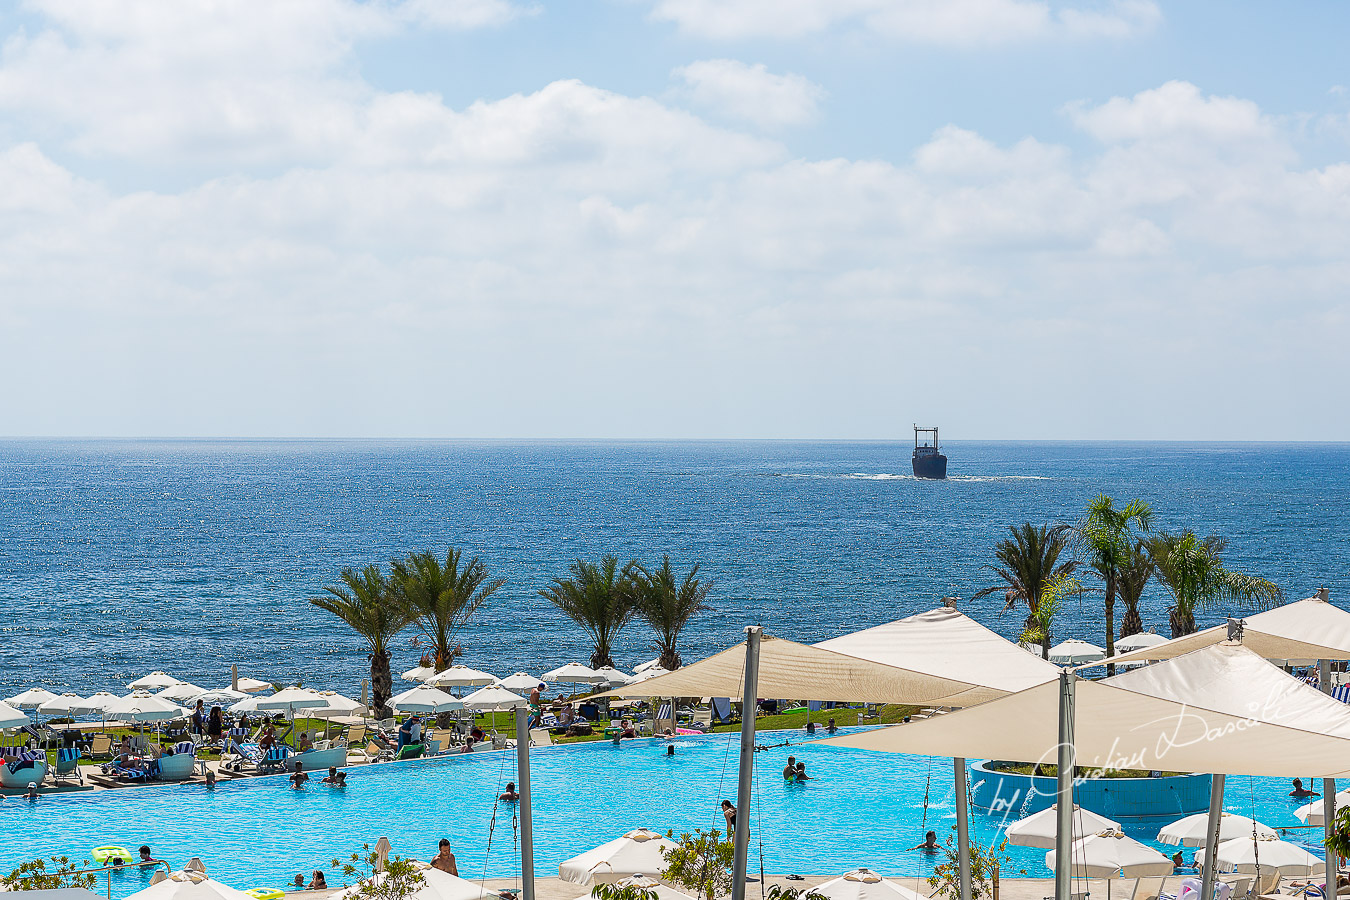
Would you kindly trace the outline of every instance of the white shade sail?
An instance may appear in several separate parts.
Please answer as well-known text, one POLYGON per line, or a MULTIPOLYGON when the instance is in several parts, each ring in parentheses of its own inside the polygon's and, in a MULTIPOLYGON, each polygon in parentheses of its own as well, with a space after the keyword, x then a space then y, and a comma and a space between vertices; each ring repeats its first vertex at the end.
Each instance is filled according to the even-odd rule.
MULTIPOLYGON (((1008 825, 1004 832, 1009 844, 1052 850, 1056 845, 1057 819, 1057 806, 1053 806, 1008 825)), ((1072 841, 1095 834, 1121 830, 1118 823, 1075 804, 1072 817, 1072 841)))
POLYGON ((13 696, 5 698, 4 702, 19 709, 38 709, 42 704, 60 695, 41 687, 34 687, 13 696))
POLYGON ((542 680, 546 682, 557 682, 575 684, 595 684, 604 683, 606 678, 596 670, 579 663, 569 663, 543 674, 542 680))
POLYGON ((456 710, 464 708, 463 702, 439 689, 422 685, 395 695, 390 701, 390 706, 399 712, 438 713, 456 710))
POLYGON ((272 695, 257 698, 256 707, 259 711, 282 711, 293 712, 301 710, 317 711, 327 709, 327 701, 319 692, 299 687, 289 687, 272 695))
POLYGON ((132 681, 126 686, 133 691, 141 690, 154 691, 170 687, 180 682, 180 679, 160 671, 155 671, 132 681))
POLYGON ((1049 661, 1056 665, 1078 665, 1103 659, 1107 653, 1104 649, 1085 641, 1077 639, 1069 639, 1052 646, 1049 650, 1049 661))
MULTIPOLYGON (((1076 682, 1075 745, 1079 766, 1253 775, 1338 777, 1350 770, 1350 709, 1283 672, 1240 644, 1227 642, 1097 682, 1082 680, 1076 682)), ((826 744, 864 749, 942 756, 1052 762, 1058 745, 1059 684, 1051 683, 943 716, 827 740, 826 744)))
POLYGON ((457 687, 487 685, 497 682, 497 678, 489 673, 473 669, 466 665, 454 665, 425 679, 426 684, 439 687, 457 687))
POLYGON ((121 699, 119 696, 106 691, 101 691, 84 698, 83 702, 72 707, 71 712, 75 715, 87 715, 104 714, 109 705, 121 699))
MULTIPOLYGON (((1294 815, 1307 825, 1318 826, 1325 824, 1324 807, 1324 798, 1318 797, 1295 810, 1294 815)), ((1336 793, 1335 798, 1335 805, 1338 810, 1350 805, 1350 788, 1336 793)))
MULTIPOLYGON (((446 873, 419 862, 413 861, 424 880, 423 884, 404 900, 498 900, 499 896, 498 892, 485 889, 475 882, 446 873)), ((361 886, 368 881, 377 886, 382 883, 386 875, 382 871, 371 878, 338 892, 335 896, 335 900, 352 900, 360 895, 361 886)))
MULTIPOLYGON (((945 606, 878 626, 821 642, 814 646, 855 657, 1010 693, 1055 680, 1060 672, 1054 665, 1026 651, 952 607, 945 606)), ((980 701, 972 696, 967 703, 980 701)))
MULTIPOLYGON (((1244 837, 1223 841, 1216 846, 1216 859, 1219 867, 1224 871, 1254 875, 1258 867, 1267 872, 1278 871, 1285 876, 1307 876, 1325 872, 1325 861, 1301 847, 1274 837, 1259 837, 1254 841, 1249 833, 1244 837)), ((1196 851, 1196 863, 1204 863, 1208 848, 1196 851)))
POLYGON ((434 667, 422 666, 419 665, 403 672, 400 677, 405 681, 421 683, 436 673, 434 667))
POLYGON ((530 691, 541 685, 541 679, 523 672, 517 672, 501 680, 499 684, 508 690, 528 693, 530 691))
POLYGON ((606 883, 639 874, 659 874, 666 866, 664 852, 678 846, 655 831, 640 828, 564 862, 559 867, 559 875, 565 881, 579 884, 606 883))
POLYGON ((201 871, 183 871, 174 873, 144 889, 128 895, 127 900, 254 900, 250 895, 208 877, 201 871))
POLYGON ((860 868, 837 878, 827 881, 812 889, 812 893, 818 893, 831 900, 928 900, 927 895, 916 891, 890 879, 885 878, 866 868, 860 868))
MULTIPOLYGON (((1245 617, 1243 629, 1243 643, 1254 652, 1267 659, 1294 660, 1350 660, 1350 613, 1323 599, 1308 598, 1245 617)), ((1114 657, 1111 661, 1115 663, 1167 659, 1227 640, 1227 625, 1222 625, 1114 657)))
POLYGON ((528 705, 528 700, 497 685, 492 685, 473 692, 463 698, 462 702, 464 708, 482 711, 500 711, 528 705))
MULTIPOLYGON (((957 705, 1000 697, 1006 692, 868 660, 767 635, 761 637, 758 688, 760 697, 787 697, 805 700, 910 703, 957 705)), ((744 643, 670 673, 609 690, 599 697, 693 697, 714 696, 737 697, 741 696, 745 656, 744 643)))
MULTIPOLYGON (((1205 847, 1208 840, 1208 815, 1203 813, 1185 817, 1163 827, 1156 837, 1160 843, 1193 847, 1205 847)), ((1277 839, 1277 834, 1273 829, 1248 817, 1222 811, 1220 818, 1219 842, 1245 837, 1250 838, 1254 834, 1263 838, 1277 839)))
POLYGON ((198 686, 187 682, 179 682, 158 692, 157 696, 180 703, 189 703, 194 701, 199 697, 207 693, 207 689, 198 686))
POLYGON ((174 702, 156 696, 141 689, 107 704, 103 712, 107 718, 118 721, 145 723, 171 721, 184 715, 183 709, 174 702))
MULTIPOLYGON (((1074 875, 1098 878, 1139 877, 1173 874, 1174 868, 1172 861, 1158 851, 1126 836, 1116 829, 1076 840, 1071 846, 1071 866, 1074 875)), ((1046 866, 1054 870, 1057 854, 1054 849, 1046 854, 1046 866)))
POLYGON ((30 719, 26 713, 4 702, 0 702, 0 729, 19 728, 30 725, 30 719))
POLYGON ((67 692, 55 696, 38 706, 36 711, 45 715, 64 715, 73 714, 75 710, 80 708, 85 702, 84 698, 72 692, 67 692))

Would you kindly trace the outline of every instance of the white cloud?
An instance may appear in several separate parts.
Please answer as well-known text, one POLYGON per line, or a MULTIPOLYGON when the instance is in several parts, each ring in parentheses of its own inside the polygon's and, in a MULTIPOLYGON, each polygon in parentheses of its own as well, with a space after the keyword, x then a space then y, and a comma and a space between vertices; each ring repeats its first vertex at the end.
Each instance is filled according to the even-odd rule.
POLYGON ((751 65, 732 59, 712 59, 698 61, 674 70, 672 75, 684 83, 683 93, 692 104, 727 118, 749 121, 765 127, 800 125, 813 121, 818 113, 818 104, 825 94, 824 89, 802 76, 794 74, 777 75, 769 72, 764 64, 751 65))
POLYGON ((1158 88, 1143 91, 1130 98, 1116 97, 1097 107, 1071 106, 1069 110, 1076 124, 1100 140, 1109 143, 1137 140, 1156 140, 1180 137, 1197 138, 1220 142, 1269 139, 1273 133, 1273 126, 1252 101, 1231 97, 1204 96, 1196 85, 1181 81, 1170 81, 1158 88))
POLYGON ((860 28, 896 41, 960 46, 998 44, 1030 39, 1127 37, 1151 30, 1162 18, 1154 0, 1116 0, 1088 6, 1057 5, 1043 0, 655 0, 651 15, 656 20, 674 23, 681 30, 701 37, 722 40, 754 38, 799 38, 839 28, 860 28))

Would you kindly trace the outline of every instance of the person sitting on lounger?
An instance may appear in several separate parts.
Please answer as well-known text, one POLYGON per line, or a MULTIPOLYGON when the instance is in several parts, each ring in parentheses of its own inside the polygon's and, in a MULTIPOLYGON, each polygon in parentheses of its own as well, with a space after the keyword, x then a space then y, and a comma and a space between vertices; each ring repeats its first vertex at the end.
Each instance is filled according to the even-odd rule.
POLYGON ((326 784, 337 784, 339 781, 337 767, 330 767, 328 771, 328 775, 322 779, 321 783, 326 784))
POLYGON ((1300 778, 1293 778, 1293 789, 1288 796, 1301 799, 1306 798, 1315 798, 1321 795, 1309 789, 1305 789, 1300 778))
POLYGON ((926 831, 924 842, 909 849, 912 850, 921 850, 927 853, 932 853, 937 852, 940 848, 937 842, 937 837, 935 831, 926 831))
POLYGON ((479 726, 475 724, 471 728, 469 732, 469 736, 473 741, 480 742, 485 739, 485 734, 479 726))
POLYGON ((303 753, 313 749, 313 742, 308 732, 302 732, 297 741, 296 752, 303 753))
POLYGON ((518 801, 520 796, 516 790, 516 786, 514 782, 507 782, 506 789, 499 797, 500 801, 513 802, 518 801))
POLYGON ((293 789, 300 790, 309 779, 308 774, 303 771, 303 763, 296 761, 293 774, 287 779, 292 783, 293 789))
POLYGON ((457 863, 454 855, 451 851, 449 840, 444 838, 439 841, 438 852, 431 862, 432 867, 451 875, 458 876, 457 863))
POLYGON ((258 746, 260 750, 267 751, 276 744, 276 736, 274 727, 269 721, 264 727, 258 738, 258 746))

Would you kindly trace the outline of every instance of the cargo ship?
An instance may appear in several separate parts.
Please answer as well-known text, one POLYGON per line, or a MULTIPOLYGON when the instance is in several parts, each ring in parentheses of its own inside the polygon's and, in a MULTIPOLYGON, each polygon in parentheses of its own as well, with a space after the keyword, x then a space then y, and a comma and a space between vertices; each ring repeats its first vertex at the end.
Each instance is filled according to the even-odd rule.
POLYGON ((915 447, 912 458, 913 473, 915 477, 930 479, 946 479, 947 457, 940 452, 938 441, 938 427, 924 428, 914 425, 915 437, 915 447), (921 436, 931 435, 931 443, 925 438, 921 444, 921 436))

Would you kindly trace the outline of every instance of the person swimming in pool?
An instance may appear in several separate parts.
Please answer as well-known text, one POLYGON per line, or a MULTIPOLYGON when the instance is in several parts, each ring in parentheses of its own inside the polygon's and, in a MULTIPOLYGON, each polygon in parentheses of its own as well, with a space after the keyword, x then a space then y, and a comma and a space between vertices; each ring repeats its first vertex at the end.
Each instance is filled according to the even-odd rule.
POLYGON ((40 797, 37 784, 34 782, 30 782, 27 787, 26 791, 22 798, 31 802, 36 802, 40 797))
POLYGON ((520 796, 516 789, 515 782, 508 782, 506 786, 506 790, 499 796, 499 800, 507 802, 514 802, 519 800, 520 796))
POLYGON ((300 761, 296 761, 293 774, 287 779, 291 782, 293 789, 300 790, 309 779, 308 774, 303 771, 303 765, 300 761))
POLYGON ((909 849, 912 850, 921 850, 927 853, 932 853, 937 852, 940 848, 937 842, 937 837, 935 831, 926 831, 924 842, 909 849))
POLYGON ((442 838, 438 845, 438 852, 431 862, 432 867, 452 875, 458 876, 457 864, 455 856, 451 850, 449 839, 442 838))
POLYGON ((1303 799, 1320 797, 1321 795, 1309 789, 1305 789, 1300 778, 1294 778, 1292 783, 1294 789, 1287 795, 1293 798, 1303 799))
POLYGON ((799 762, 796 764, 795 775, 795 781, 799 783, 808 780, 813 780, 806 773, 804 762, 799 762))
POLYGON ((794 781, 796 772, 795 763, 795 757, 789 756, 785 767, 783 771, 783 778, 787 781, 794 781))

